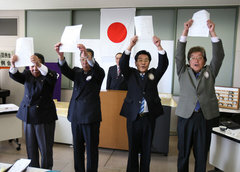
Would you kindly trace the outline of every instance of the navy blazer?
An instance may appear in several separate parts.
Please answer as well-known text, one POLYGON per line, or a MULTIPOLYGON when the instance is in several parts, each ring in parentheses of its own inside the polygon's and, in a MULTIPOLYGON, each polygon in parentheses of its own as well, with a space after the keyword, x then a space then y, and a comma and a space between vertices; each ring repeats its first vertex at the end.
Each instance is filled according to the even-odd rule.
POLYGON ((127 90, 127 84, 121 71, 119 77, 117 74, 117 65, 113 65, 115 66, 111 66, 108 71, 107 82, 107 84, 106 89, 109 90, 127 90))
POLYGON ((24 84, 24 96, 17 113, 17 117, 26 123, 35 124, 49 123, 54 121, 58 119, 57 118, 55 103, 53 101, 53 94, 55 86, 57 79, 57 75, 55 71, 51 71, 49 68, 46 76, 41 75, 38 77, 34 77, 31 73, 29 69, 25 69, 21 74, 18 70, 17 73, 13 74, 9 72, 10 77, 14 80, 22 84, 24 84))
POLYGON ((96 122, 100 122, 102 120, 101 113, 100 97, 99 95, 102 83, 105 76, 104 70, 101 68, 97 62, 95 62, 94 66, 85 74, 82 68, 76 67, 75 66, 72 70, 68 65, 66 61, 62 66, 60 65, 59 64, 62 74, 63 74, 68 78, 74 82, 74 86, 72 95, 68 111, 68 120, 71 122, 76 122, 80 124, 87 124, 96 122))
POLYGON ((120 60, 120 68, 128 84, 128 91, 121 110, 120 115, 124 116, 127 118, 132 121, 136 120, 137 116, 138 116, 141 104, 142 98, 144 97, 147 103, 150 117, 154 119, 162 114, 163 114, 163 108, 161 102, 161 100, 159 96, 157 86, 159 81, 165 72, 168 66, 168 60, 166 52, 164 55, 159 54, 158 66, 156 69, 154 68, 149 69, 145 74, 143 81, 138 70, 134 68, 129 67, 129 63, 130 55, 126 55, 124 51, 121 59, 120 60))

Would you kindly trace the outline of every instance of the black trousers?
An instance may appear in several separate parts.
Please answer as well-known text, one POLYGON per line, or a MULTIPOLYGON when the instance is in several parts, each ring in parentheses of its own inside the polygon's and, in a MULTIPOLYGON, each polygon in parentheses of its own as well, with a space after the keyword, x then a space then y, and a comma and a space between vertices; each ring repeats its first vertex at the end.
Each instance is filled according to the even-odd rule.
POLYGON ((151 148, 152 142, 155 126, 155 119, 150 119, 150 118, 146 116, 144 117, 140 117, 135 121, 133 121, 127 120, 127 128, 129 147, 128 161, 127 168, 127 172, 139 172, 139 168, 141 172, 149 172, 151 156, 151 148), (140 158, 140 169, 139 166, 139 162, 138 157, 139 153, 141 155, 140 158))
POLYGON ((51 123, 41 124, 28 124, 24 122, 24 130, 26 142, 26 146, 28 157, 28 159, 31 159, 31 162, 29 166, 34 167, 40 167, 46 169, 52 169, 53 165, 53 149, 54 137, 55 125, 55 121, 51 123), (40 150, 41 158, 41 167, 39 164, 39 152, 40 150))
POLYGON ((87 167, 86 171, 89 172, 97 172, 98 166, 98 152, 99 138, 99 134, 100 122, 93 123, 89 124, 80 124, 73 122, 71 124, 73 137, 74 157, 74 167, 76 172, 85 172, 85 145, 86 143, 87 155, 87 167))
POLYGON ((206 171, 206 167, 207 157, 210 145, 211 137, 211 133, 212 127, 217 126, 219 118, 215 118, 210 120, 206 120, 203 115, 202 112, 194 112, 191 117, 187 119, 180 117, 178 117, 178 124, 177 128, 178 136, 178 149, 179 153, 178 156, 178 172, 188 172, 189 170, 189 158, 191 151, 192 147, 193 148, 193 152, 195 159, 195 172, 204 172, 206 171))

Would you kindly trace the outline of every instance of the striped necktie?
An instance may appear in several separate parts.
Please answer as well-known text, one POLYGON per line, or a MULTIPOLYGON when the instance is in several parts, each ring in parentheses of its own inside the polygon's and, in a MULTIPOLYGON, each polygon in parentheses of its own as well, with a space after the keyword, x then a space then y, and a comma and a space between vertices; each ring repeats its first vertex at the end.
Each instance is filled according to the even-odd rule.
POLYGON ((140 114, 144 112, 144 105, 145 101, 144 96, 142 99, 140 108, 139 113, 140 114))
MULTIPOLYGON (((141 104, 139 114, 143 113, 144 111, 144 105, 145 101, 144 96, 141 101, 141 104)), ((140 73, 141 78, 143 81, 144 77, 144 74, 140 73)))

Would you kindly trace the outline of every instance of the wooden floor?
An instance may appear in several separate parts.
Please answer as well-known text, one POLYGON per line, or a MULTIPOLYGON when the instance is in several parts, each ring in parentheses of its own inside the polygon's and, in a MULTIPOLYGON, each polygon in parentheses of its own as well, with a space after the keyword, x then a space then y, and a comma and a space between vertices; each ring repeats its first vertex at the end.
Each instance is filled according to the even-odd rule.
MULTIPOLYGON (((125 172, 127 164, 128 152, 124 151, 108 149, 103 149, 99 148, 99 172, 125 172)), ((177 172, 177 136, 170 136, 169 153, 167 157, 157 153, 152 153, 151 159, 151 163, 150 172, 177 172)), ((73 157, 73 150, 72 146, 63 144, 54 144, 54 163, 53 170, 58 170, 62 172, 74 172, 73 157)), ((27 158, 25 144, 24 139, 20 139, 21 144, 21 150, 19 151, 16 150, 16 144, 12 142, 4 141, 0 142, 0 162, 9 163, 14 163, 17 159, 22 158, 27 158)), ((192 154, 191 154, 189 166, 189 172, 194 172, 194 159, 192 154)), ((207 171, 215 169, 214 167, 208 164, 207 167, 207 171)))

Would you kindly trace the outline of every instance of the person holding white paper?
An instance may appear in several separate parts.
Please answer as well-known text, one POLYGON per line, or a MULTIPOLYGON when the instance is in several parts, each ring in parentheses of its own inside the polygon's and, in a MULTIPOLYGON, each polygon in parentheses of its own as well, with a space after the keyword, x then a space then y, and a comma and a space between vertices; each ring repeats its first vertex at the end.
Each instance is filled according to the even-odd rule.
POLYGON ((28 159, 31 159, 30 167, 40 167, 46 169, 52 169, 53 165, 53 146, 54 140, 55 122, 57 119, 56 109, 55 104, 52 99, 55 86, 57 79, 57 73, 47 68, 44 64, 45 63, 44 56, 38 53, 36 53, 30 57, 30 61, 35 65, 29 67, 29 69, 25 69, 23 72, 19 72, 15 65, 18 60, 18 56, 14 55, 11 59, 11 67, 9 71, 9 74, 12 79, 24 85, 25 90, 24 92, 24 96, 16 116, 24 122, 24 129, 28 159), (39 165, 39 150, 41 155, 41 165, 39 165))
POLYGON ((87 166, 86 171, 91 172, 97 172, 98 166, 98 155, 99 135, 100 123, 102 119, 101 112, 100 97, 99 95, 102 83, 105 76, 104 71, 94 59, 94 52, 90 49, 88 49, 82 44, 75 45, 80 49, 80 60, 82 68, 77 67, 71 68, 68 65, 64 57, 64 53, 59 51, 61 46, 61 42, 55 45, 55 49, 58 55, 58 61, 62 74, 74 82, 74 86, 68 112, 68 119, 71 123, 72 133, 73 137, 74 157, 74 167, 76 172, 85 172, 85 145, 87 150, 87 166))
POLYGON ((136 44, 138 40, 138 36, 134 36, 131 40, 129 45, 125 51, 124 51, 119 63, 120 67, 128 86, 128 91, 121 110, 120 115, 127 118, 127 129, 129 145, 129 152, 128 157, 127 172, 149 172, 150 166, 152 141, 155 127, 156 118, 163 114, 163 109, 159 95, 157 87, 158 83, 167 69, 169 63, 168 61, 167 54, 161 45, 161 40, 157 37, 153 35, 152 41, 154 45, 158 51, 158 67, 148 69, 152 58, 150 53, 145 50, 141 50, 135 54, 135 64, 137 68, 133 68, 129 66, 130 55, 132 49, 136 44), (139 161, 139 153, 140 155, 140 164, 139 161))
POLYGON ((222 42, 217 36, 215 30, 215 24, 209 19, 206 24, 209 29, 209 32, 211 36, 212 46, 212 54, 213 56, 210 65, 206 65, 207 58, 204 48, 199 46, 193 47, 188 51, 187 58, 188 64, 186 64, 186 57, 185 52, 189 28, 192 26, 193 20, 190 20, 184 23, 184 28, 181 36, 177 44, 176 57, 177 74, 179 78, 180 90, 180 96, 178 105, 176 109, 176 114, 178 117, 178 125, 177 129, 178 135, 178 172, 189 172, 189 158, 192 147, 195 159, 195 172, 205 172, 208 152, 210 144, 212 127, 218 124, 219 111, 218 102, 215 92, 215 80, 218 74, 224 58, 224 52, 222 42))

